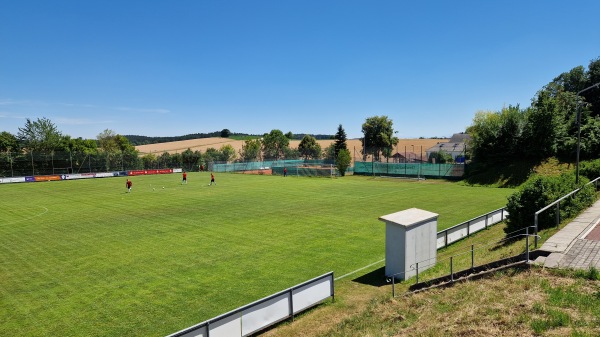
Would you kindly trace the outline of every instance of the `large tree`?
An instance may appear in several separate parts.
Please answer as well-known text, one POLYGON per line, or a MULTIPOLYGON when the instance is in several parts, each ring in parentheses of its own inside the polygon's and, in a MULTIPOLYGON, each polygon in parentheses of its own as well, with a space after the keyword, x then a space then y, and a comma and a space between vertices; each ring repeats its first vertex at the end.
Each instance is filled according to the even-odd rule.
POLYGON ((316 138, 310 135, 305 135, 301 141, 298 147, 301 156, 302 156, 306 159, 319 159, 321 155, 321 146, 317 143, 316 138))
POLYGON ((97 153, 97 142, 92 139, 72 138, 67 135, 62 138, 60 149, 63 151, 74 153, 89 154, 93 154, 97 153))
POLYGON ((253 161, 259 159, 261 150, 261 143, 259 139, 247 139, 243 145, 241 150, 239 152, 241 159, 245 161, 253 161))
POLYGON ((379 161, 381 153, 390 153, 392 148, 398 143, 398 138, 394 136, 393 121, 386 116, 374 116, 366 119, 362 126, 362 131, 364 135, 362 140, 363 148, 363 153, 365 156, 369 154, 374 155, 374 160, 379 161))
MULTIPOLYGON (((127 138, 109 129, 106 129, 97 135, 98 144, 101 150, 101 155, 104 157, 106 170, 119 169, 124 169, 125 167, 134 168, 140 167, 143 165, 148 165, 148 161, 150 157, 146 157, 145 162, 139 160, 139 153, 127 138)), ((154 155, 154 161, 158 160, 154 155)))
POLYGON ((231 144, 224 144, 220 149, 220 151, 222 155, 221 160, 227 162, 229 162, 235 160, 236 154, 235 150, 231 144))
POLYGON ((323 155, 322 155, 324 159, 334 161, 336 160, 335 149, 335 143, 332 143, 323 150, 323 155))
POLYGON ((262 139, 262 147, 263 155, 265 159, 274 159, 276 160, 284 158, 286 150, 285 149, 289 147, 289 139, 284 135, 282 131, 274 129, 269 133, 264 135, 262 139))
MULTIPOLYGON (((581 94, 585 99, 591 106, 591 115, 594 117, 600 117, 600 88, 596 88, 585 92, 581 94)), ((595 84, 600 83, 600 58, 591 61, 588 67, 587 77, 588 81, 586 84, 588 87, 595 84)))
POLYGON ((0 133, 0 152, 13 152, 17 151, 18 147, 18 141, 17 137, 10 133, 5 131, 4 131, 0 133))
POLYGON ((116 140, 117 135, 114 131, 109 129, 106 129, 97 135, 98 144, 99 146, 104 152, 111 153, 116 151, 118 147, 117 142, 117 138, 116 140))
POLYGON ((223 129, 220 134, 221 137, 224 138, 228 138, 231 134, 230 130, 228 129, 223 129))
POLYGON ((55 150, 60 146, 62 135, 58 130, 55 124, 48 119, 44 117, 43 118, 32 121, 28 118, 26 120, 25 126, 19 129, 17 137, 23 146, 25 148, 30 151, 36 151, 49 153, 55 150))
POLYGON ((566 91, 555 83, 551 83, 539 92, 533 101, 531 108, 527 110, 525 117, 525 126, 523 132, 523 143, 527 145, 526 150, 527 157, 534 159, 544 159, 562 153, 568 152, 575 153, 575 149, 572 146, 573 142, 568 140, 568 138, 576 137, 576 97, 574 93, 566 91), (568 143, 571 149, 564 148, 568 143))
POLYGON ((185 169, 189 171, 193 170, 194 168, 198 166, 201 158, 202 157, 200 152, 198 151, 193 151, 189 148, 187 149, 181 153, 181 160, 183 164, 185 169))
POLYGON ((509 162, 514 159, 521 160, 520 155, 523 151, 522 141, 525 124, 525 113, 520 110, 518 106, 510 106, 499 112, 480 111, 476 115, 472 124, 466 131, 471 136, 470 145, 474 160, 481 162, 509 162))
POLYGON ((597 158, 600 148, 600 88, 589 88, 600 81, 600 58, 591 61, 587 70, 581 65, 559 75, 537 92, 530 107, 524 110, 511 106, 498 112, 479 113, 475 116, 473 124, 467 130, 471 137, 470 143, 474 161, 481 163, 504 163, 526 159, 533 160, 541 160, 554 156, 566 161, 574 161, 576 157, 578 126, 577 115, 581 114, 581 143, 580 158, 585 159, 597 158))
POLYGON ((335 151, 333 156, 337 157, 340 150, 345 149, 347 149, 347 142, 346 144, 347 138, 346 134, 341 124, 339 124, 337 133, 335 134, 334 139, 335 139, 334 146, 335 151))

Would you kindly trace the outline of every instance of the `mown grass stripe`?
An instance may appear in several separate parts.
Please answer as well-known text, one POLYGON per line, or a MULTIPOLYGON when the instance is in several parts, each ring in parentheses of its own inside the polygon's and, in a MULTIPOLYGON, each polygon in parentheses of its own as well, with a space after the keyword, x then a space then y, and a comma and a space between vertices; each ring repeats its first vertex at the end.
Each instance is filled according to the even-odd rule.
POLYGON ((181 185, 180 175, 134 176, 132 193, 126 193, 124 178, 4 185, 0 186, 3 202, 0 214, 0 289, 12 296, 11 300, 0 300, 0 321, 11 323, 0 325, 0 335, 27 335, 29 331, 42 332, 32 334, 106 336, 137 335, 158 336, 168 334, 332 270, 338 275, 345 275, 381 259, 384 252, 384 225, 377 217, 407 208, 418 207, 440 214, 440 230, 504 205, 511 190, 468 187, 439 181, 411 181, 349 177, 341 179, 216 174, 217 186, 208 186, 209 173, 188 173, 188 185, 181 185), (43 298, 43 310, 35 303, 34 298, 43 298), (35 312, 37 319, 33 322, 27 312, 35 312), (49 210, 39 217, 41 207, 49 210), (21 326, 17 332, 9 327, 21 326))

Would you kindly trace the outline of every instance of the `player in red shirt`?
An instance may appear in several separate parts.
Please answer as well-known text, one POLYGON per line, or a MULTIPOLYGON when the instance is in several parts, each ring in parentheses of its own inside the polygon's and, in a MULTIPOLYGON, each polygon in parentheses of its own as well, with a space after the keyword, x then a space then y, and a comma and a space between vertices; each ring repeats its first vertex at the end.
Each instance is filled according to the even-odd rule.
POLYGON ((215 178, 212 172, 211 174, 211 181, 209 185, 209 186, 213 184, 213 182, 216 186, 215 178))
POLYGON ((132 192, 131 191, 132 186, 132 182, 128 179, 127 178, 126 185, 127 190, 128 188, 128 193, 132 192))
POLYGON ((182 184, 185 184, 183 183, 187 184, 187 174, 184 170, 183 172, 182 179, 182 184))

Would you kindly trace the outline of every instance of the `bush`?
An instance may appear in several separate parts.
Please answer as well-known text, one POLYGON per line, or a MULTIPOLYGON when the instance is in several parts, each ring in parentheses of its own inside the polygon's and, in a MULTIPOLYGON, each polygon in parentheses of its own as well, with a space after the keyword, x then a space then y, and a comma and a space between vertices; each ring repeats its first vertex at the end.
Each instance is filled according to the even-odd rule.
POLYGON ((338 154, 338 156, 336 162, 336 167, 341 176, 345 176, 345 173, 351 162, 351 156, 349 150, 345 149, 341 149, 338 154))
POLYGON ((596 178, 600 176, 600 159, 596 159, 598 160, 580 162, 580 175, 584 176, 591 180, 596 178))
MULTIPOLYGON (((524 183, 519 190, 508 198, 507 210, 510 213, 504 233, 509 234, 526 227, 534 225, 534 213, 565 195, 578 188, 575 182, 575 175, 572 173, 566 173, 559 176, 533 176, 524 183)), ((567 198, 560 203, 560 219, 573 217, 585 208, 590 206, 595 201, 595 190, 593 184, 585 185, 589 180, 583 177, 580 181, 582 189, 571 197, 567 198)), ((555 207, 539 214, 538 219, 538 230, 553 227, 556 223, 555 207)))

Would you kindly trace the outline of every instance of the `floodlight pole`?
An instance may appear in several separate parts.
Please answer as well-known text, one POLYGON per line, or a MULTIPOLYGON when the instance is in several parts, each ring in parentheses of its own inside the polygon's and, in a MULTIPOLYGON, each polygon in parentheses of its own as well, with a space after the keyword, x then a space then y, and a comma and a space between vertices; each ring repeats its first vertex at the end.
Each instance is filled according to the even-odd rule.
MULTIPOLYGON (((577 100, 577 116, 576 114, 577 122, 577 132, 578 136, 577 139, 576 162, 576 184, 579 184, 579 166, 580 152, 581 118, 581 104, 579 103, 579 99, 578 98, 577 100)), ((594 88, 595 87, 600 87, 600 82, 579 91, 576 95, 579 98, 579 95, 584 92, 594 88)))

